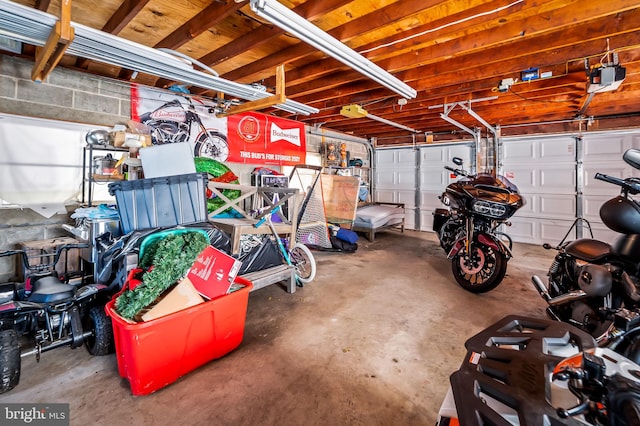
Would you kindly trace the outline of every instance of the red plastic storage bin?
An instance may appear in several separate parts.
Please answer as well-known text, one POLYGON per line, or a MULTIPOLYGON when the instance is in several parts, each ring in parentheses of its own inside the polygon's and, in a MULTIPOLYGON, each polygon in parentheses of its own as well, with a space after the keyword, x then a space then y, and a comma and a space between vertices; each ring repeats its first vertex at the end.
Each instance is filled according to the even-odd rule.
POLYGON ((148 322, 136 323, 129 323, 116 314, 114 308, 115 298, 104 307, 112 320, 119 375, 129 380, 132 393, 136 395, 147 395, 175 381, 187 373, 212 360, 224 356, 239 346, 243 338, 249 292, 253 283, 238 276, 234 282, 244 287, 229 294, 192 307, 148 322))

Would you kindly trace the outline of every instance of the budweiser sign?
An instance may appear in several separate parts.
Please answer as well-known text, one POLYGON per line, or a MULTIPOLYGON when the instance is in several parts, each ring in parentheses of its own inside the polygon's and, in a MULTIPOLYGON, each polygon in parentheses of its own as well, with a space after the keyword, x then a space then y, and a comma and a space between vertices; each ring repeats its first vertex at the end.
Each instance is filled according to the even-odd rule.
POLYGON ((301 141, 300 128, 282 129, 274 123, 271 123, 270 132, 270 138, 269 140, 271 143, 283 140, 297 146, 301 146, 301 141))

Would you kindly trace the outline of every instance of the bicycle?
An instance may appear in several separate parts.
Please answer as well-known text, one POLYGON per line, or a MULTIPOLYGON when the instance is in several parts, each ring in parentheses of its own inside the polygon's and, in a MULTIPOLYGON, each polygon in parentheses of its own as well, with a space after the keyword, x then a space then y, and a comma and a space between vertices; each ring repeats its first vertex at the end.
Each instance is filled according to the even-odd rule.
POLYGON ((283 259, 286 264, 294 267, 297 286, 301 287, 305 284, 310 282, 315 278, 316 272, 316 264, 315 259, 309 248, 303 244, 289 241, 289 249, 286 248, 275 227, 271 219, 272 215, 280 210, 280 206, 278 206, 270 212, 266 214, 254 224, 255 229, 259 227, 264 223, 267 223, 276 242, 283 259))

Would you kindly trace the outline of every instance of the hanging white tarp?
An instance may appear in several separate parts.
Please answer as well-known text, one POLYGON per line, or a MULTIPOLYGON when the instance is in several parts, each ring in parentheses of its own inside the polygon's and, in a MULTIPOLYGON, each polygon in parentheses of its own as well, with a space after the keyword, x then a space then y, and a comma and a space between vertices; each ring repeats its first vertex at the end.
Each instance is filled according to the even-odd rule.
POLYGON ((7 115, 0 115, 0 199, 12 204, 31 209, 46 217, 50 217, 57 213, 66 213, 65 204, 78 198, 82 182, 82 159, 85 133, 95 127, 64 122, 7 115))

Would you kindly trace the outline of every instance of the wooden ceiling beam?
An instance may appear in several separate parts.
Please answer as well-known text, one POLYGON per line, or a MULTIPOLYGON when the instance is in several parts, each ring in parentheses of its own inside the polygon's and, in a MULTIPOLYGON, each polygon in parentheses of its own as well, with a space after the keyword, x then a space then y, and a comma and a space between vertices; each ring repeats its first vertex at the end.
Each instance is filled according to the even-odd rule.
MULTIPOLYGON (((107 33, 116 35, 131 22, 150 0, 125 0, 104 25, 101 30, 107 33)), ((75 67, 83 69, 87 69, 90 61, 85 58, 78 58, 75 67)), ((132 75, 130 70, 123 70, 120 74, 124 77, 132 75)))
MULTIPOLYGON (((488 30, 482 33, 474 34, 461 40, 456 39, 409 54, 401 55, 405 59, 394 58, 393 62, 414 63, 413 67, 403 72, 395 73, 397 77, 411 85, 418 90, 427 89, 414 81, 424 81, 424 75, 439 75, 438 80, 441 80, 441 74, 453 71, 457 74, 463 70, 480 64, 495 63, 519 56, 528 55, 529 64, 524 63, 516 69, 504 72, 518 72, 533 66, 553 65, 560 62, 553 49, 575 46, 573 55, 566 58, 567 60, 603 52, 605 35, 623 32, 636 33, 640 28, 640 14, 629 11, 616 16, 616 19, 607 20, 604 26, 599 20, 572 26, 571 31, 548 24, 549 32, 506 45, 501 43, 491 46, 485 46, 482 50, 470 49, 469 45, 477 44, 477 39, 494 38, 497 31, 488 30), (599 40, 600 45, 591 47, 588 51, 584 51, 585 42, 594 39, 599 40), (425 57, 432 58, 429 62, 421 66, 416 63, 415 57, 425 57), (450 55, 456 48, 463 52, 471 51, 471 53, 450 55), (438 69, 431 73, 426 74, 429 64, 438 69), (532 51, 531 46, 537 46, 532 51)), ((342 85, 346 82, 362 79, 360 74, 354 71, 346 71, 309 82, 293 86, 291 81, 288 89, 290 96, 309 94, 320 91, 327 87, 342 85)), ((385 69, 393 69, 389 59, 377 63, 385 69)), ((611 46, 623 46, 637 44, 637 40, 631 40, 623 44, 611 42, 611 46)), ((295 72, 291 72, 292 79, 295 80, 295 72)), ((408 68, 405 64, 400 68, 408 68)))
MULTIPOLYGON (((505 34, 513 34, 512 38, 522 38, 523 32, 527 38, 532 34, 539 34, 541 30, 552 30, 562 25, 573 24, 607 13, 613 13, 631 8, 634 4, 634 0, 622 0, 605 5, 595 0, 586 0, 580 3, 580 8, 575 8, 575 0, 559 0, 552 3, 555 7, 561 7, 562 13, 556 13, 552 10, 547 13, 552 19, 546 21, 534 14, 539 13, 539 7, 531 7, 508 14, 509 18, 504 24, 498 15, 474 18, 472 26, 461 24, 457 26, 445 28, 408 41, 401 45, 395 45, 377 50, 372 54, 364 54, 371 60, 393 52, 394 59, 388 58, 384 62, 375 61, 383 68, 393 72, 423 64, 464 51, 469 48, 478 50, 488 46, 483 42, 481 46, 477 40, 493 39, 497 38, 497 42, 506 43, 505 34), (422 43, 428 43, 438 53, 417 51, 422 43), (456 32, 463 31, 466 35, 462 40, 456 32), (421 61, 415 58, 429 58, 421 61), (486 22, 493 23, 489 28, 486 22), (480 35, 478 28, 482 30, 480 35)), ((303 44, 306 49, 297 45, 229 73, 224 77, 234 80, 239 80, 259 72, 262 66, 271 67, 275 64, 297 60, 314 51, 312 47, 303 44)), ((381 21, 373 18, 374 14, 385 11, 386 7, 328 32, 333 35, 344 33, 343 42, 350 40, 354 36, 376 28, 370 25, 381 21), (349 28, 349 32, 343 28, 349 28)), ((475 9, 455 14, 440 21, 436 20, 420 28, 422 32, 458 20, 463 20, 480 13, 487 12, 486 6, 480 6, 475 9)), ((302 75, 308 77, 315 74, 313 68, 307 66, 305 70, 288 72, 288 80, 291 85, 302 75)), ((357 50, 364 50, 396 41, 397 37, 393 36, 361 47, 357 50)), ((322 74, 326 66, 319 62, 318 74, 322 74)), ((333 68, 347 69, 336 61, 333 68)), ((547 4, 546 8, 553 7, 547 4)))
MULTIPOLYGON (((406 72, 398 73, 397 77, 412 84, 418 91, 418 97, 422 91, 431 91, 450 86, 460 84, 460 75, 464 74, 466 83, 494 78, 496 86, 500 79, 512 76, 517 77, 521 71, 537 65, 543 72, 545 65, 555 61, 554 67, 574 61, 582 67, 583 63, 578 60, 580 52, 602 52, 603 39, 589 40, 585 43, 565 46, 559 49, 553 41, 560 44, 563 32, 561 30, 558 34, 546 35, 544 42, 533 40, 536 45, 547 46, 548 51, 539 51, 526 56, 513 57, 515 53, 507 49, 496 48, 487 50, 484 54, 476 53, 420 67, 406 72), (425 76, 437 76, 437 78, 425 78, 425 76)), ((314 106, 319 107, 323 101, 338 96, 345 98, 369 90, 379 95, 379 86, 369 81, 357 81, 343 88, 337 94, 335 87, 340 79, 347 78, 339 76, 333 80, 328 78, 319 79, 315 82, 318 88, 330 88, 318 93, 314 87, 305 86, 288 86, 289 96, 302 103, 312 103, 311 100, 317 100, 314 106)), ((626 46, 637 42, 637 32, 632 32, 610 37, 611 45, 626 46)), ((640 53, 640 48, 621 52, 621 61, 626 57, 632 58, 640 53)))
MULTIPOLYGON (((213 67, 218 64, 231 58, 241 54, 263 44, 284 33, 280 27, 264 25, 237 38, 231 42, 199 58, 199 61, 213 67)), ((321 16, 330 12, 351 2, 353 0, 312 0, 304 3, 294 8, 293 11, 310 21, 314 20, 321 16)))
POLYGON ((213 2, 192 18, 163 39, 154 45, 155 48, 163 48, 176 49, 195 38, 217 24, 222 21, 245 5, 244 3, 237 3, 231 0, 224 2, 213 2))
POLYGON ((149 0, 124 0, 120 6, 103 27, 102 31, 116 35, 132 21, 141 10, 145 7, 149 0))
POLYGON ((34 7, 36 9, 42 11, 47 11, 51 3, 51 0, 36 0, 34 7))
MULTIPOLYGON (((418 12, 443 2, 442 0, 413 0, 406 5, 399 7, 395 4, 383 8, 330 30, 328 33, 342 41, 343 43, 354 37, 366 32, 372 31, 378 28, 381 22, 385 22, 385 25, 407 17, 418 12)), ((269 69, 282 63, 289 63, 317 52, 316 48, 301 42, 286 49, 225 74, 224 78, 236 81, 245 81, 250 82, 250 77, 264 70, 269 69)))

